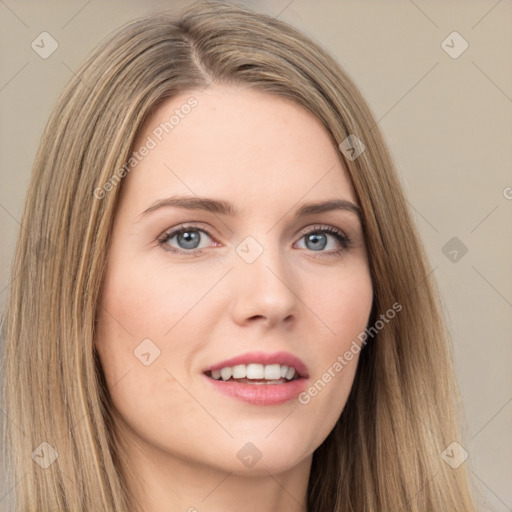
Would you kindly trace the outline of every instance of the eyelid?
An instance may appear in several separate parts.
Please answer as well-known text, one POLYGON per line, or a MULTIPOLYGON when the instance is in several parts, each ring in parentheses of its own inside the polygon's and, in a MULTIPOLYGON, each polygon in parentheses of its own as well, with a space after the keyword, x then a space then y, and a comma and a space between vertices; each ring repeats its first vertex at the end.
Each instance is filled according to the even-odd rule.
POLYGON ((330 232, 334 232, 339 234, 347 238, 348 237, 343 230, 334 226, 327 224, 320 224, 316 223, 318 224, 309 225, 305 228, 301 229, 298 234, 298 236, 304 236, 312 232, 324 232, 322 231, 330 232))

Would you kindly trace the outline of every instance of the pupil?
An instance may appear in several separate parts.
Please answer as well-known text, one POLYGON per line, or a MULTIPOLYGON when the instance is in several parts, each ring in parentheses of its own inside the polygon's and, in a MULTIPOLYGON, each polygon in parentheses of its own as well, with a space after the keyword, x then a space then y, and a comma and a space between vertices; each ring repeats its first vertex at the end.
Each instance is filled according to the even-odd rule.
POLYGON ((199 237, 197 233, 195 232, 190 232, 186 231, 178 235, 178 241, 184 243, 184 246, 181 248, 189 249, 193 249, 197 247, 199 241, 199 237))
POLYGON ((309 248, 318 249, 322 249, 326 247, 327 242, 325 234, 312 234, 308 236, 308 242, 313 242, 313 246, 309 248))

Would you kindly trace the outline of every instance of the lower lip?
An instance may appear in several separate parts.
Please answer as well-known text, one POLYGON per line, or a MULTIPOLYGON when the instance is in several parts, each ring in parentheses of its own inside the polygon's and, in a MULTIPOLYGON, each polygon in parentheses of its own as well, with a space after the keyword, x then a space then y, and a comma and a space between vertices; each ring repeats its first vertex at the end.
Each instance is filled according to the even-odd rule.
POLYGON ((205 375, 204 376, 216 390, 228 396, 233 397, 251 404, 264 406, 269 405, 277 405, 285 403, 296 398, 306 387, 307 379, 303 378, 296 379, 282 384, 252 384, 240 383, 233 381, 225 381, 213 379, 205 375))

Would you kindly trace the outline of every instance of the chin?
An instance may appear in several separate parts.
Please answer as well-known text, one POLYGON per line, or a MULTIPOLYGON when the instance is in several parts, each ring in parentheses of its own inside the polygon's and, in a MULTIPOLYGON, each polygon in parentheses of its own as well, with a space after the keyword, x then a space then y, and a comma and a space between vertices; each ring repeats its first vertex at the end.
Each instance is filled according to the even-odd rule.
POLYGON ((221 448, 217 445, 215 452, 211 454, 211 464, 220 470, 242 476, 266 476, 285 472, 301 464, 309 464, 311 457, 316 445, 308 449, 309 443, 304 443, 304 438, 297 435, 290 440, 290 436, 276 434, 273 439, 271 434, 267 439, 254 437, 250 440, 242 440, 238 439, 232 440, 226 445, 221 448))

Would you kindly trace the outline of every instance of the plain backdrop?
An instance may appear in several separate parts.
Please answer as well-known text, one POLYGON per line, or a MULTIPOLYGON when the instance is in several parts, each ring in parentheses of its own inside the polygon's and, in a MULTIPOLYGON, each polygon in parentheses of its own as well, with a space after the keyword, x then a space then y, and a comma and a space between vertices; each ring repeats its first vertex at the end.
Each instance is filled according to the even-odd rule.
MULTIPOLYGON (((512 198, 512 0, 448 1, 407 0, 393 1, 350 0, 334 1, 279 0, 243 2, 259 11, 269 13, 298 27, 330 51, 337 58, 360 87, 381 126, 395 158, 410 205, 428 253, 433 275, 437 280, 449 329, 453 338, 455 366, 467 416, 466 462, 490 505, 498 512, 512 511, 512 371, 512 285, 512 232, 511 228, 512 198)), ((155 1, 28 1, 0 0, 0 150, 1 160, 0 183, 0 311, 4 308, 10 280, 9 272, 32 163, 44 125, 64 85, 94 47, 110 32, 134 17, 163 8, 178 9, 187 2, 155 1), (48 31, 59 47, 45 60, 30 45, 48 31)), ((0 484, 0 510, 9 510, 10 491, 0 484)))

